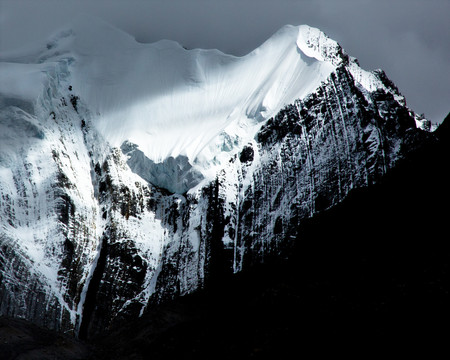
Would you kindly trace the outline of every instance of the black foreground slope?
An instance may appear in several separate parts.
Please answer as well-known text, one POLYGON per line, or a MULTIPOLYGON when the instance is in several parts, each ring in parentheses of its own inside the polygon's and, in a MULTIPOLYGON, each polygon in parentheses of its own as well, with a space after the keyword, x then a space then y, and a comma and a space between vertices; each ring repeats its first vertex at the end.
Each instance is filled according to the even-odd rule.
POLYGON ((64 360, 88 359, 93 352, 93 348, 88 344, 78 341, 72 336, 66 335, 36 326, 36 325, 24 320, 7 317, 0 317, 0 360, 20 359, 53 360, 57 359, 64 360))
MULTIPOLYGON (((168 356, 186 356, 196 358, 213 358, 220 355, 228 358, 277 356, 282 358, 291 351, 299 352, 315 343, 322 343, 322 349, 316 348, 319 353, 330 340, 338 341, 341 346, 351 349, 362 343, 371 342, 380 346, 388 340, 398 344, 406 342, 410 349, 429 340, 433 340, 435 346, 445 344, 448 339, 448 323, 450 317, 450 251, 448 235, 449 195, 450 176, 448 171, 449 125, 450 120, 448 116, 436 135, 442 140, 430 143, 414 153, 388 174, 381 184, 353 192, 343 203, 303 224, 294 252, 288 261, 275 260, 223 281, 223 285, 217 289, 188 296, 160 307, 139 320, 101 340, 99 358, 159 359, 168 356)), ((365 351, 370 354, 374 349, 369 347, 365 351)))
MULTIPOLYGON (((387 341, 408 345, 411 349, 431 339, 435 345, 444 345, 448 341, 450 313, 450 255, 448 243, 449 188, 450 178, 448 171, 449 121, 448 117, 435 134, 440 139, 415 152, 387 175, 381 184, 352 192, 344 202, 308 221, 304 221, 293 253, 288 261, 274 259, 231 278, 224 278, 217 287, 180 298, 154 308, 142 318, 118 329, 90 344, 71 343, 70 358, 59 336, 35 331, 25 339, 17 328, 3 318, 0 329, 1 339, 0 354, 10 354, 10 358, 51 359, 158 359, 180 356, 184 358, 230 358, 269 357, 286 358, 291 351, 301 354, 313 347, 318 353, 332 350, 329 346, 331 340, 338 341, 341 347, 353 349, 362 343, 370 343, 379 348, 387 341), (51 357, 44 352, 43 341, 51 346, 51 357), (9 344, 11 331, 15 333, 14 344, 9 344)), ((375 347, 365 347, 365 353, 375 352, 375 347)))

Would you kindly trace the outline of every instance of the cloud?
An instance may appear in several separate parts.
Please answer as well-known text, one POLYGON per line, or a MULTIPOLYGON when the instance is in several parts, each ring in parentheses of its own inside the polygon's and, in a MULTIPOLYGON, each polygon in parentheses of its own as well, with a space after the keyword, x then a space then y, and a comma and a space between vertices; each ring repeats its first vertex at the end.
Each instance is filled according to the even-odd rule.
POLYGON ((358 58, 365 69, 383 68, 406 97, 409 105, 417 112, 423 113, 437 123, 449 112, 450 86, 447 81, 450 77, 450 29, 447 18, 450 11, 450 1, 446 0, 236 0, 31 0, 0 0, 0 52, 43 40, 58 28, 63 26, 78 13, 87 13, 98 16, 131 34, 140 42, 153 42, 164 38, 174 40, 189 48, 216 48, 235 55, 244 55, 258 46, 282 26, 286 24, 307 24, 318 27, 340 43, 349 54, 358 58))

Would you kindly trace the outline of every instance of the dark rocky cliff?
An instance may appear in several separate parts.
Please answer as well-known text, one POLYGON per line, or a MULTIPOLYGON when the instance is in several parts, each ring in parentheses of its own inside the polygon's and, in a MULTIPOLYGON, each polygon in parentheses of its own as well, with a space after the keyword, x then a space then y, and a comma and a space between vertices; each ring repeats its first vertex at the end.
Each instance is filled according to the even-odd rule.
MULTIPOLYGON (((377 183, 393 168, 397 162, 423 143, 432 140, 433 136, 416 128, 414 117, 404 106, 395 101, 392 94, 381 91, 369 94, 356 86, 353 76, 342 66, 322 87, 305 99, 288 106, 261 128, 252 144, 245 147, 242 152, 231 159, 228 167, 202 194, 200 199, 207 214, 204 218, 208 226, 206 231, 201 231, 201 239, 205 242, 206 268, 201 270, 214 276, 238 271, 280 257, 288 257, 294 244, 303 243, 298 229, 305 219, 312 218, 340 203, 352 190, 364 188, 377 183)), ((188 260, 192 249, 177 246, 176 250, 167 247, 153 300, 170 298, 175 294, 182 294, 183 273, 191 266, 188 260)), ((188 200, 184 209, 199 205, 195 199, 195 206, 188 200)), ((181 211, 180 217, 189 217, 189 212, 181 211)), ((187 227, 183 227, 178 231, 192 231, 187 227)))

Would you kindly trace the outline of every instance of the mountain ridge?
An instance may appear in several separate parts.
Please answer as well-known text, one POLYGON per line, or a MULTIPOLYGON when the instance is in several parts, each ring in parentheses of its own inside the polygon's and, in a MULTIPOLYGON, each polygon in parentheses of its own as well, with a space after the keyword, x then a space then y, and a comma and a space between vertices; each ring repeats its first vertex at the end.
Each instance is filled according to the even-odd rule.
POLYGON ((299 224, 343 201, 351 191, 379 182, 399 161, 434 135, 417 128, 426 127, 427 121, 411 111, 397 89, 382 72, 366 72, 334 42, 317 29, 287 26, 257 50, 242 58, 225 58, 217 52, 187 51, 168 42, 157 43, 155 51, 140 53, 144 47, 122 34, 118 49, 95 38, 76 46, 83 50, 101 43, 92 56, 66 51, 76 39, 76 32, 67 31, 49 43, 40 64, 23 64, 16 69, 8 62, 0 71, 0 77, 7 80, 0 88, 2 148, 0 154, 1 232, 0 313, 30 320, 40 325, 90 338, 98 335, 124 320, 141 316, 152 306, 206 287, 219 285, 223 275, 242 271, 275 256, 286 256, 298 240, 299 224), (307 52, 320 58, 330 55, 336 64, 307 57, 298 47, 298 34, 312 39, 303 43, 307 52), (165 153, 166 162, 153 161, 145 150, 147 145, 165 153), (150 114, 161 116, 161 122, 153 129, 141 127, 150 114), (7 84, 31 85, 31 91, 11 93, 7 84), (27 72, 44 76, 43 82, 34 82, 25 76, 27 72), (142 105, 139 91, 155 96, 142 105), (180 149, 185 146, 193 152, 186 157, 180 149), (186 80, 185 88, 179 86, 178 79, 186 80), (198 58, 189 58, 187 54, 204 54, 198 58), (171 72, 172 66, 179 64, 177 71, 171 72))

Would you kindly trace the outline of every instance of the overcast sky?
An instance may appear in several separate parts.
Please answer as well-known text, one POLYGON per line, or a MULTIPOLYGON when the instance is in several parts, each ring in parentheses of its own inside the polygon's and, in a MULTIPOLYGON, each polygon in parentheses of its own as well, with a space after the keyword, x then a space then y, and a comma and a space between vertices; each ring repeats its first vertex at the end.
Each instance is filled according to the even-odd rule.
POLYGON ((358 58, 362 67, 368 70, 380 68, 384 70, 406 98, 408 105, 418 113, 423 113, 434 122, 441 122, 450 110, 450 0, 146 0, 0 0, 0 52, 39 42, 67 23, 78 13, 90 13, 98 16, 133 35, 139 42, 152 42, 162 39, 176 40, 188 48, 216 48, 235 55, 244 55, 258 46, 285 24, 307 24, 319 28, 341 44, 350 55, 358 58))

